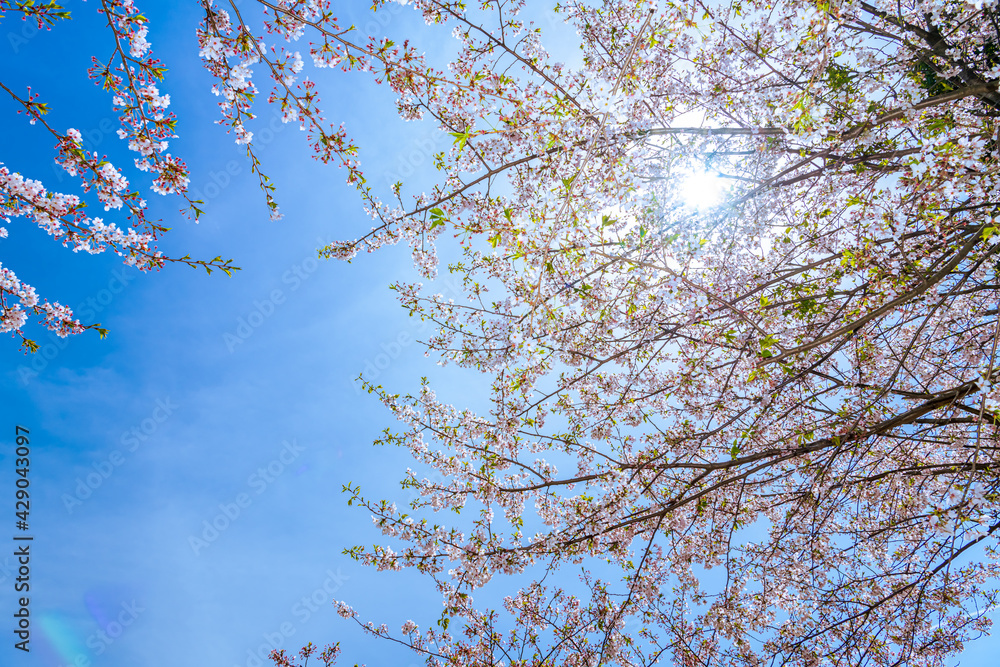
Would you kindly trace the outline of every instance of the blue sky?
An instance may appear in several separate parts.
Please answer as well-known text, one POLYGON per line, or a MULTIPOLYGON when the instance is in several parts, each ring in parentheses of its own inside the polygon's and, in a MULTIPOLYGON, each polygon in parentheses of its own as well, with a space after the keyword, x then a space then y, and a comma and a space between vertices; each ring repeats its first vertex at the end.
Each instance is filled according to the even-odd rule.
MULTIPOLYGON (((432 619, 441 605, 428 583, 407 575, 382 575, 359 567, 340 554, 343 547, 378 539, 366 514, 348 506, 340 487, 351 480, 377 496, 401 495, 397 483, 408 462, 404 452, 373 450, 371 442, 392 420, 381 405, 352 381, 368 364, 399 390, 411 389, 433 363, 418 350, 419 322, 397 307, 388 283, 414 276, 405 248, 358 258, 352 265, 315 259, 317 246, 356 235, 371 227, 354 189, 343 184, 344 172, 309 160, 303 137, 294 126, 272 125, 266 109, 256 130, 261 156, 277 186, 285 220, 271 222, 245 155, 213 120, 218 113, 209 78, 197 59, 195 3, 146 3, 154 52, 171 68, 161 90, 169 93, 180 124, 170 150, 189 162, 193 186, 206 201, 206 216, 198 226, 179 217, 177 202, 148 193, 149 204, 172 230, 160 245, 168 254, 233 258, 242 269, 231 278, 174 265, 148 275, 123 266, 115 255, 81 256, 63 248, 21 219, 9 225, 10 238, 0 241, 0 260, 48 298, 76 307, 86 323, 99 322, 111 331, 105 341, 90 333, 63 340, 31 328, 42 349, 33 357, 22 354, 13 338, 2 346, 2 428, 28 427, 31 439, 32 627, 30 658, 3 641, 0 664, 56 665, 254 665, 252 653, 269 638, 288 647, 343 639, 345 664, 407 664, 411 657, 382 642, 367 642, 329 603, 335 592, 374 620, 400 625, 407 609, 429 606, 432 619), (268 142, 267 126, 278 130, 268 142)), ((56 128, 80 128, 88 145, 119 165, 131 161, 117 136, 108 97, 85 78, 90 55, 104 56, 109 48, 94 3, 69 2, 74 19, 42 34, 9 17, 0 27, 0 80, 17 91, 28 85, 53 107, 48 119, 56 128)), ((389 93, 374 90, 363 77, 333 76, 323 92, 331 122, 344 121, 362 145, 369 179, 378 185, 414 161, 423 161, 432 128, 397 121, 389 93)), ((0 141, 4 164, 57 190, 76 191, 71 178, 54 173, 50 138, 18 117, 10 100, 2 100, 7 130, 0 141)), ((3 613, 12 612, 13 559, 0 556, 3 613)), ((3 451, 2 489, 14 489, 13 458, 3 451)), ((412 23, 411 17, 391 13, 391 20, 412 23)), ((372 17, 359 7, 359 26, 372 17)))
MULTIPOLYGON (((422 374, 441 378, 437 393, 458 400, 478 395, 472 375, 438 371, 420 349, 421 323, 398 307, 388 284, 416 278, 405 247, 357 258, 352 264, 315 260, 317 246, 358 235, 371 227, 354 188, 343 184, 344 172, 309 160, 304 138, 294 126, 273 125, 266 110, 254 130, 267 171, 276 183, 285 220, 272 223, 244 154, 214 121, 218 112, 209 77, 197 60, 195 3, 146 2, 154 53, 171 69, 163 86, 180 121, 170 148, 192 167, 192 188, 206 200, 206 215, 198 226, 177 215, 177 201, 148 194, 152 211, 173 229, 160 245, 168 254, 233 258, 242 269, 231 278, 174 265, 149 275, 124 267, 115 255, 80 256, 54 243, 44 232, 18 219, 0 244, 0 260, 47 298, 76 307, 86 323, 98 322, 111 331, 105 341, 90 333, 61 340, 31 328, 42 348, 33 358, 19 351, 13 338, 0 346, 0 427, 9 443, 18 424, 31 430, 31 656, 13 649, 9 630, 0 649, 0 665, 209 665, 224 667, 264 665, 252 653, 269 640, 289 648, 341 639, 345 664, 407 665, 419 662, 392 644, 367 640, 328 603, 333 596, 349 601, 365 618, 397 628, 408 617, 425 626, 439 615, 441 602, 427 581, 409 574, 378 573, 353 564, 340 550, 381 538, 363 511, 348 507, 341 486, 352 480, 372 496, 406 499, 397 482, 411 461, 405 452, 371 447, 392 417, 353 381, 362 370, 395 391, 414 390, 422 374)), ((50 124, 81 129, 88 146, 120 165, 131 160, 115 136, 109 97, 85 78, 90 57, 108 53, 107 35, 93 3, 69 2, 74 19, 42 34, 9 17, 0 26, 0 80, 17 92, 29 85, 51 106, 50 124)), ((330 74, 321 91, 332 123, 344 122, 362 148, 362 167, 377 190, 403 176, 418 187, 432 147, 446 144, 431 125, 398 121, 390 92, 375 89, 365 77, 330 74)), ((0 99, 6 130, 0 137, 1 160, 11 169, 74 193, 75 183, 53 171, 51 138, 16 115, 10 100, 0 99)), ((408 11, 391 12, 385 25, 376 23, 363 2, 341 12, 359 27, 430 39, 422 22, 408 11)), ((0 599, 4 615, 12 609, 13 556, 0 555, 0 599)), ((12 507, 13 459, 7 447, 0 455, 0 488, 12 507)), ((963 659, 963 664, 988 664, 989 638, 963 659)))

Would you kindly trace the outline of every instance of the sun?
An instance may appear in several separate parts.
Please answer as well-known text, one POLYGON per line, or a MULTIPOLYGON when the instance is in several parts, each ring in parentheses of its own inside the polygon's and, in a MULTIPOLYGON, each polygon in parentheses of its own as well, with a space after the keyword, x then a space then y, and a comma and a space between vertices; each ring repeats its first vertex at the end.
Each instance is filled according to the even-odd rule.
POLYGON ((727 190, 725 179, 706 171, 698 171, 689 174, 682 178, 679 190, 681 197, 687 205, 699 210, 710 208, 722 202, 727 190))

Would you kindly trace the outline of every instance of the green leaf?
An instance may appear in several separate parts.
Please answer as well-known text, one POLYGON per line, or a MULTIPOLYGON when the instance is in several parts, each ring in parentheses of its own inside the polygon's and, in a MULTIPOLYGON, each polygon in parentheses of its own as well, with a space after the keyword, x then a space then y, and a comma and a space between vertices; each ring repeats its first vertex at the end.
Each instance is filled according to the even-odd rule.
POLYGON ((767 350, 778 342, 777 338, 770 334, 768 334, 765 338, 760 341, 760 346, 762 351, 767 350))
POLYGON ((429 211, 432 223, 428 229, 433 229, 438 226, 442 226, 449 220, 443 210, 439 208, 434 208, 429 211))
POLYGON ((458 144, 460 152, 463 149, 466 143, 470 136, 469 132, 450 132, 449 134, 455 138, 454 144, 458 144))

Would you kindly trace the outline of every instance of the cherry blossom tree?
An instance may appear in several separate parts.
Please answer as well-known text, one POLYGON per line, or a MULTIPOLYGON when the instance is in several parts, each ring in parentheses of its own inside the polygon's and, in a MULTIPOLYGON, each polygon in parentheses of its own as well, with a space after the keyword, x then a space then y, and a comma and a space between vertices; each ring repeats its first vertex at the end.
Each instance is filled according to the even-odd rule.
MULTIPOLYGON (((370 633, 408 646, 434 665, 939 665, 989 628, 987 613, 996 603, 998 496, 998 215, 997 131, 1000 30, 996 2, 892 2, 570 3, 556 8, 579 35, 583 64, 568 66, 549 54, 520 2, 415 2, 428 23, 452 26, 459 54, 446 68, 434 69, 407 44, 349 42, 322 2, 264 2, 269 30, 293 41, 308 32, 313 64, 367 70, 397 91, 403 118, 431 118, 456 139, 436 160, 440 175, 433 190, 407 198, 398 184, 391 205, 364 191, 375 226, 367 236, 326 247, 325 255, 345 259, 405 240, 425 278, 438 272, 437 244, 456 237, 459 255, 446 269, 461 276, 469 298, 454 302, 415 283, 394 285, 405 308, 439 325, 427 346, 441 361, 480 371, 491 389, 488 411, 442 402, 426 380, 417 394, 403 396, 364 381, 402 423, 377 442, 408 448, 418 464, 402 481, 418 495, 407 507, 370 498, 349 483, 350 502, 366 508, 390 543, 346 552, 378 570, 414 569, 432 579, 444 600, 444 615, 428 630, 408 621, 398 633, 363 619, 344 601, 338 610, 370 633), (685 190, 707 174, 725 182, 721 202, 697 201, 685 190), (473 596, 505 586, 516 588, 500 605, 481 607, 473 596)), ((266 59, 257 34, 227 13, 215 33, 227 58, 266 59)), ((283 80, 270 97, 303 119, 312 107, 293 101, 283 80)), ((267 63, 272 72, 297 72, 299 57, 282 51, 267 63)))
MULTIPOLYGON (((361 379, 401 423, 377 442, 407 448, 416 461, 401 482, 416 497, 403 508, 346 484, 349 501, 370 513, 388 543, 347 549, 349 556, 380 570, 414 569, 434 583, 445 605, 437 624, 423 629, 409 620, 396 632, 363 618, 344 600, 337 610, 373 635, 405 645, 434 665, 939 665, 987 630, 997 597, 1000 464, 998 369, 998 136, 1000 25, 997 2, 951 0, 685 3, 614 0, 559 3, 555 11, 578 36, 580 53, 557 58, 524 0, 406 2, 436 31, 451 28, 457 55, 448 63, 432 63, 412 42, 364 36, 338 20, 326 0, 204 1, 197 45, 219 98, 221 121, 245 145, 272 215, 279 216, 274 187, 254 152, 252 126, 263 72, 269 102, 306 133, 316 159, 343 167, 375 224, 368 234, 323 248, 323 256, 347 260, 405 240, 424 279, 439 274, 438 245, 448 271, 462 279, 464 298, 450 300, 417 282, 393 285, 405 309, 437 325, 426 346, 441 362, 480 372, 490 400, 485 410, 449 404, 425 380, 416 395, 401 395, 361 379), (368 185, 349 132, 326 121, 312 70, 352 70, 394 90, 401 118, 432 120, 455 140, 434 158, 438 179, 428 192, 413 194, 400 182, 383 194, 368 185), (718 201, 691 191, 706 180, 721 183, 718 201), (499 605, 479 600, 510 589, 499 605)), ((144 19, 128 0, 105 1, 120 58, 137 72, 109 79, 126 122, 125 134, 168 192, 185 193, 182 164, 162 152, 172 125, 154 81, 162 70, 146 58, 144 19)), ((67 133, 58 136, 60 160, 111 203, 129 204, 125 186, 67 133)), ((114 233, 81 218, 66 240, 103 239, 114 233)), ((44 223, 76 214, 17 197, 44 223)), ((40 4, 6 2, 1 7, 47 21, 40 4)), ((310 643, 295 657, 277 651, 271 659, 287 667, 316 654, 310 643)), ((19 96, 30 119, 41 120, 41 101, 19 96)), ((332 665, 340 648, 332 644, 318 657, 332 665)))
MULTIPOLYGON (((127 264, 143 271, 162 268, 169 261, 232 274, 232 259, 195 260, 188 256, 170 258, 155 248, 155 241, 169 229, 147 216, 145 199, 131 187, 127 172, 84 146, 80 130, 71 127, 64 131, 47 122, 50 105, 36 93, 12 90, 0 80, 0 88, 16 105, 28 124, 42 126, 55 143, 55 163, 69 175, 79 178, 81 192, 94 195, 106 213, 114 210, 124 220, 108 222, 86 211, 86 199, 78 195, 48 190, 41 181, 26 177, 0 162, 0 224, 22 217, 33 221, 57 241, 76 252, 98 254, 111 247, 127 264)), ((150 187, 156 194, 180 196, 190 218, 202 212, 187 194, 189 178, 185 162, 166 152, 177 121, 167 109, 171 98, 158 90, 167 69, 152 56, 147 36, 148 22, 131 0, 100 0, 98 10, 107 18, 107 59, 94 58, 89 77, 107 91, 121 124, 117 134, 136 155, 134 165, 136 172, 147 172, 153 177, 150 187)), ((0 265, 0 330, 20 338, 24 350, 34 352, 39 346, 23 333, 29 314, 37 315, 46 327, 63 337, 93 328, 103 337, 107 331, 96 324, 82 325, 68 306, 40 299, 34 287, 22 281, 11 269, 0 265)), ((60 29, 57 24, 70 18, 70 12, 54 1, 0 0, 0 20, 32 21, 41 29, 60 29)), ((8 228, 0 226, 0 238, 8 237, 8 228)))

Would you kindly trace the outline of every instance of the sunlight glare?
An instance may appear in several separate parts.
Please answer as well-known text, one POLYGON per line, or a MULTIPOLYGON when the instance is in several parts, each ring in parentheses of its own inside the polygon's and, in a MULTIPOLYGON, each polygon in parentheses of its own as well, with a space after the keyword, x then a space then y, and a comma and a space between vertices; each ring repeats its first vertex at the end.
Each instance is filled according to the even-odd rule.
POLYGON ((680 194, 687 205, 700 210, 715 206, 721 202, 725 193, 725 184, 723 179, 709 172, 702 171, 689 174, 682 182, 680 188, 680 194))

